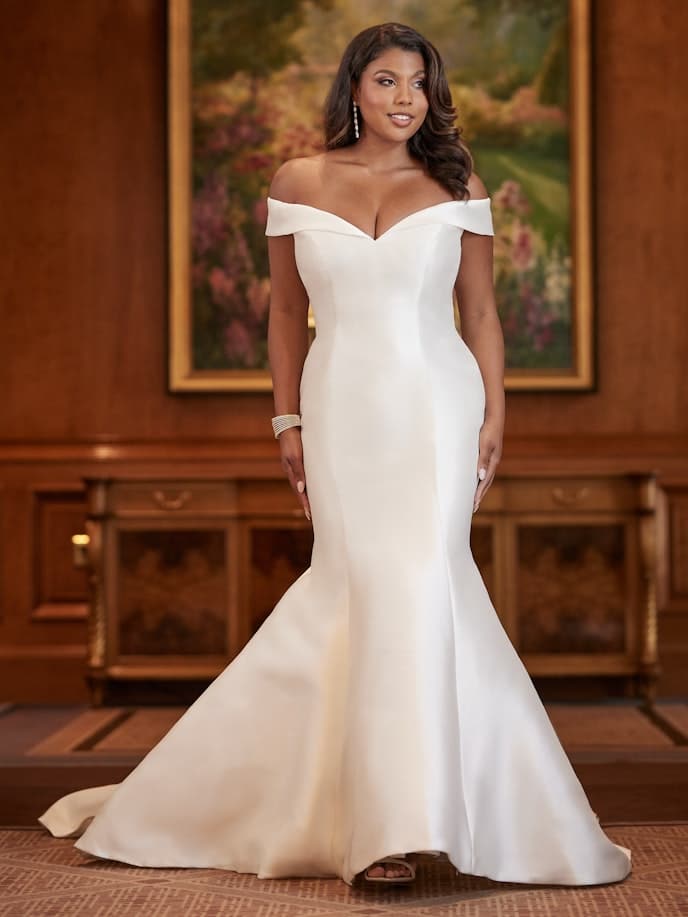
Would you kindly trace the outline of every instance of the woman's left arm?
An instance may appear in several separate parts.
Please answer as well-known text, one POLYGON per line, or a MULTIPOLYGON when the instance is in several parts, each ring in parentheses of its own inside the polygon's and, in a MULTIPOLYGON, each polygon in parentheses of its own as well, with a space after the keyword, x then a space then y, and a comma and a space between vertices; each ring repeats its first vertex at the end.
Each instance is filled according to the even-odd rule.
MULTIPOLYGON (((504 374, 504 341, 496 304, 493 274, 493 237, 465 231, 462 235, 462 253, 460 267, 455 286, 458 300, 462 337, 476 359, 482 375, 486 396, 485 418, 480 431, 477 473, 478 483, 474 499, 474 513, 492 481, 501 457, 505 415, 504 374)), ((468 186, 472 199, 488 197, 484 184, 474 172, 469 179, 468 186)))

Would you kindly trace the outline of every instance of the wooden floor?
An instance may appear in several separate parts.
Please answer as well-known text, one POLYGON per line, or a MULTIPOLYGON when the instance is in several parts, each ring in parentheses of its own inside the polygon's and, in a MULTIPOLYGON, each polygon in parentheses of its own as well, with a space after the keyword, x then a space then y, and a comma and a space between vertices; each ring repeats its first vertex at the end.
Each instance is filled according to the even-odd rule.
MULTIPOLYGON (((38 707, 6 705, 0 709, 0 826, 36 826, 36 817, 59 796, 80 788, 121 781, 184 712, 183 707, 38 707)), ((628 700, 602 704, 546 704, 548 713, 595 810, 603 822, 633 824, 662 821, 688 821, 688 701, 662 702, 649 711, 628 700)))

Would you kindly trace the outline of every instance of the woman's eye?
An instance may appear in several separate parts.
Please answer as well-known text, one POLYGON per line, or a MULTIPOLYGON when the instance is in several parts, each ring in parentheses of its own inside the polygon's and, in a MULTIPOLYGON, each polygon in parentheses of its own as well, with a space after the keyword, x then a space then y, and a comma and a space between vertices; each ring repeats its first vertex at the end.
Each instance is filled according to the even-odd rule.
MULTIPOLYGON (((377 82, 381 85, 389 84, 395 81, 391 78, 380 78, 377 82)), ((425 80, 418 80, 415 84, 417 87, 423 89, 425 86, 425 80)))

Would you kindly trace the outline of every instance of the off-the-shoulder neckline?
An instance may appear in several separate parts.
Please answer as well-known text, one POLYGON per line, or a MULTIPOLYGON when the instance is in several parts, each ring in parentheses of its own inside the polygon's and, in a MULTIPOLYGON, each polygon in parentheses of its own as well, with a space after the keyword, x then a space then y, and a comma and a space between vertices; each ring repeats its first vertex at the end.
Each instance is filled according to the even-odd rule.
POLYGON ((295 202, 282 201, 268 196, 267 201, 286 206, 301 207, 327 215, 343 223, 372 242, 377 242, 391 232, 411 218, 427 212, 436 208, 452 205, 466 206, 472 204, 481 204, 490 203, 491 197, 463 200, 453 200, 440 202, 409 213, 376 237, 372 236, 353 223, 337 214, 312 205, 295 202))

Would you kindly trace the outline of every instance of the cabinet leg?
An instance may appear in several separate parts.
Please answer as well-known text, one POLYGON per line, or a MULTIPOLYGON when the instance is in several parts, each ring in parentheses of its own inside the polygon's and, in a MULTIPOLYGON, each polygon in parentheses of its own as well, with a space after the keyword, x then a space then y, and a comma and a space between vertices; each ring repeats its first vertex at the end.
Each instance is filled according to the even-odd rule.
POLYGON ((103 707, 105 688, 103 679, 97 678, 89 677, 88 682, 90 701, 91 707, 103 707))

